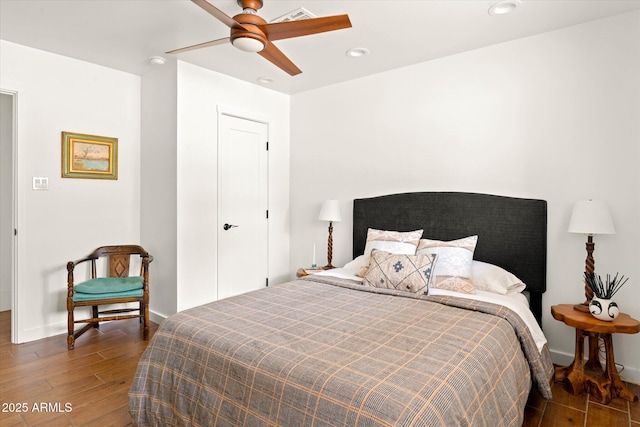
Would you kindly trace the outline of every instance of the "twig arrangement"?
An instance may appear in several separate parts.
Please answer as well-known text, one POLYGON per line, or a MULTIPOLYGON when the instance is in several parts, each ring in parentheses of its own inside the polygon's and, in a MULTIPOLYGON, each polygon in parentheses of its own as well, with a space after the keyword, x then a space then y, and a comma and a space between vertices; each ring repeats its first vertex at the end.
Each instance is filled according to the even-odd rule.
POLYGON ((607 274, 605 284, 599 275, 585 273, 584 276, 587 284, 598 298, 607 299, 611 299, 616 292, 629 280, 622 275, 618 280, 618 272, 611 280, 611 275, 607 274))

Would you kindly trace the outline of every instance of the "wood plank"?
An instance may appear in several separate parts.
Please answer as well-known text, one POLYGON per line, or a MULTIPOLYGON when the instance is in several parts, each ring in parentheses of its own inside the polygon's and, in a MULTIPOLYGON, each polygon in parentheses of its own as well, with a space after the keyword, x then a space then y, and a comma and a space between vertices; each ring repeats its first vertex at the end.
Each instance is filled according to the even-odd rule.
POLYGON ((26 396, 30 396, 42 393, 52 389, 51 385, 43 378, 29 378, 22 381, 17 381, 0 384, 0 396, 2 396, 2 402, 17 402, 14 400, 7 399, 11 396, 21 395, 26 396))
MULTIPOLYGON (((629 403, 630 413, 630 419, 635 422, 640 423, 640 401, 639 401, 629 403)), ((636 395, 640 397, 640 385, 632 384, 628 384, 629 389, 636 395)))
POLYGON ((628 412, 623 412, 610 407, 594 403, 595 404, 590 404, 587 414, 587 425, 595 425, 611 427, 629 427, 629 416, 628 412))
POLYGON ((541 426, 567 427, 570 426, 585 426, 585 414, 586 413, 573 408, 565 407, 554 402, 549 402, 547 405, 542 419, 541 426))

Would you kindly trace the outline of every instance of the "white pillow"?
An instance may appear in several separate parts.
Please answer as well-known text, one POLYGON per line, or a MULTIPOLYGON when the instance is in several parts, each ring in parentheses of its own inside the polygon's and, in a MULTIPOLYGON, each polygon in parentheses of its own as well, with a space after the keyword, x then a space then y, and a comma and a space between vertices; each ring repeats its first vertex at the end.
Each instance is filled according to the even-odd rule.
POLYGON ((396 231, 380 230, 368 228, 367 239, 363 256, 365 257, 362 263, 363 266, 357 271, 356 275, 362 277, 366 274, 370 261, 371 250, 376 249, 395 254, 399 254, 414 255, 423 231, 422 229, 408 232, 400 232, 396 231))
POLYGON ((498 266, 483 262, 474 260, 472 263, 471 275, 471 279, 476 289, 492 292, 504 295, 522 292, 526 286, 518 277, 498 266))
POLYGON ((368 267, 368 258, 364 255, 360 255, 353 260, 343 266, 343 269, 350 274, 355 276, 362 269, 368 267))
POLYGON ((470 294, 474 293, 474 287, 471 278, 471 269, 473 257, 478 238, 479 236, 476 235, 450 241, 444 241, 425 239, 421 239, 415 255, 432 254, 437 254, 438 260, 435 266, 435 272, 436 278, 431 287, 445 289, 470 294))

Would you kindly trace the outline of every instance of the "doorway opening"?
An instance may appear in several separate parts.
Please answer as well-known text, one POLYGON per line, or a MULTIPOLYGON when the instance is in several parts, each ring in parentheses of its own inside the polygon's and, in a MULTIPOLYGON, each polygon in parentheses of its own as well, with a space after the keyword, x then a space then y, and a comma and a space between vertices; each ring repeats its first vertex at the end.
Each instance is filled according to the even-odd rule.
POLYGON ((15 300, 16 262, 16 210, 17 206, 16 197, 16 179, 15 175, 16 153, 17 93, 5 90, 0 90, 0 312, 11 311, 11 342, 17 342, 17 333, 16 321, 17 317, 15 300))

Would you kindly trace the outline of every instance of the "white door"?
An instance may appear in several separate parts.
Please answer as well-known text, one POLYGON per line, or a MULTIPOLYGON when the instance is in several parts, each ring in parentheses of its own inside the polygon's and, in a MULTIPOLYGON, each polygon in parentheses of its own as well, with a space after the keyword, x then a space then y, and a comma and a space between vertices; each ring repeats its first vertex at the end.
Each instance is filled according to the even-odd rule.
POLYGON ((268 124, 223 114, 219 114, 218 183, 218 299, 224 298, 254 290, 267 286, 268 270, 268 143, 268 124))

